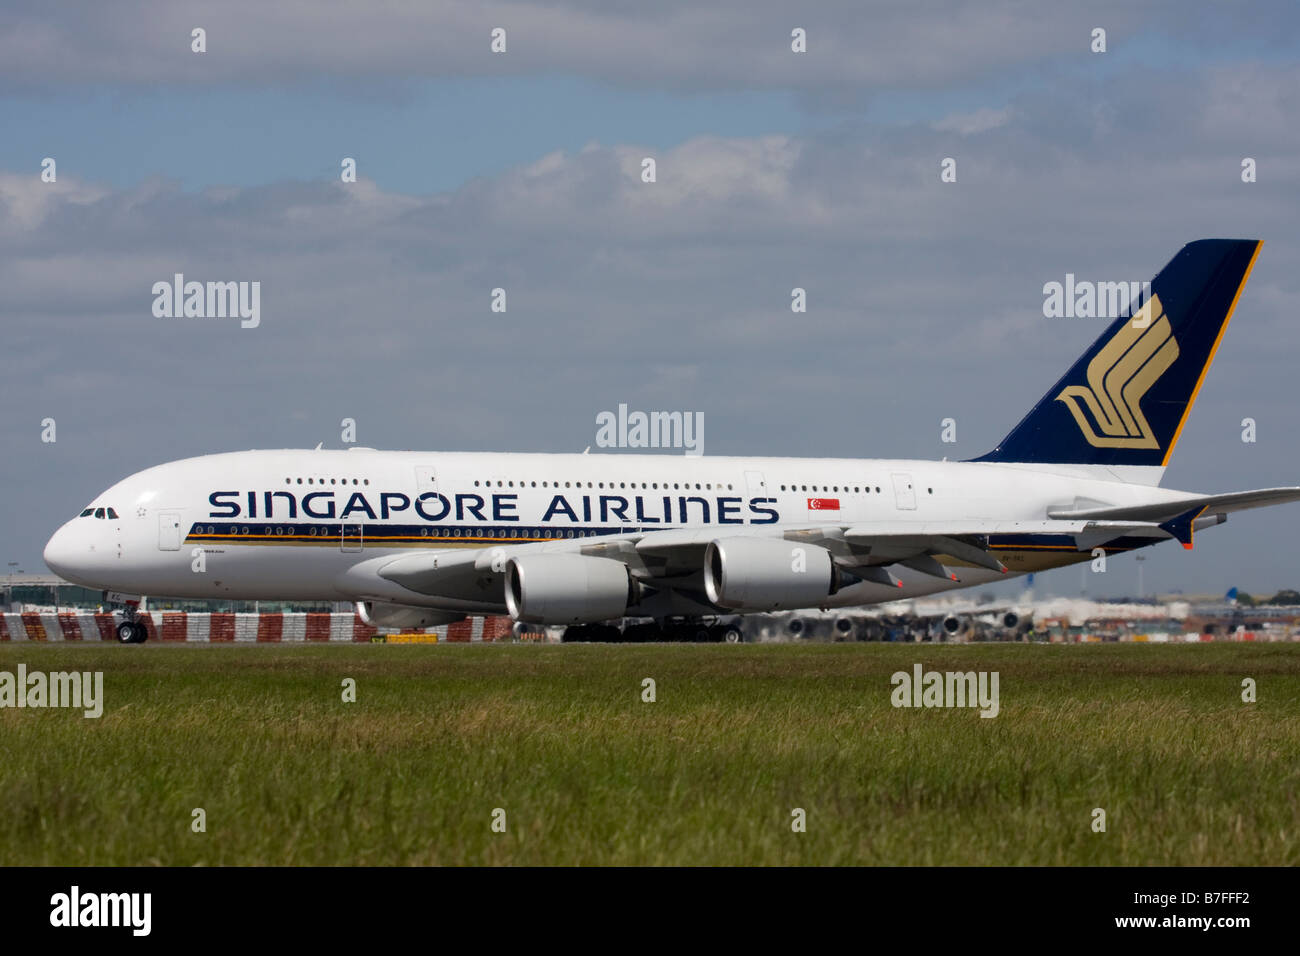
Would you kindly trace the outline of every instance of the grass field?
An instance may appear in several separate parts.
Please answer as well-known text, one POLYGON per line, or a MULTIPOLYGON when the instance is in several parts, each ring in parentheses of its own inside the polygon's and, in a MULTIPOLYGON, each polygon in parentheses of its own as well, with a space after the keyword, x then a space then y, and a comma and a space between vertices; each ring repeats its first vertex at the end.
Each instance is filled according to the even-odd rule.
POLYGON ((106 705, 100 720, 61 710, 0 709, 0 864, 1300 864, 1300 644, 1032 646, 1018 645, 116 646, 0 645, 0 670, 103 670, 106 705), (919 662, 927 669, 999 671, 1001 712, 983 720, 975 710, 897 709, 890 705, 890 674, 919 662), (1258 681, 1258 703, 1241 702, 1242 677, 1258 681), (806 810, 806 833, 791 832, 793 808, 806 810), (206 810, 207 832, 190 830, 195 807, 206 810), (506 833, 491 831, 493 809, 506 810, 506 833), (642 702, 642 679, 655 679, 657 701, 642 702), (357 702, 343 703, 341 683, 357 681, 357 702), (1091 830, 1096 807, 1107 811, 1106 833, 1091 830))

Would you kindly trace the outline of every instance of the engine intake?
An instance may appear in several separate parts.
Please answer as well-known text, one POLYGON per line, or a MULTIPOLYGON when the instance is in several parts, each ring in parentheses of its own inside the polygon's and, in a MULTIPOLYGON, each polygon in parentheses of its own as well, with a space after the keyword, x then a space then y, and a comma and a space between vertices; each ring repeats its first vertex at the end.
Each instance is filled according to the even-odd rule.
POLYGON ((771 611, 816 607, 854 578, 844 574, 835 564, 829 551, 818 546, 767 538, 732 538, 714 540, 708 546, 705 557, 705 588, 710 601, 718 606, 739 611, 771 611))
POLYGON ((538 624, 567 624, 590 623, 621 617, 640 598, 640 587, 632 578, 625 564, 611 559, 569 554, 539 554, 514 557, 507 562, 505 572, 505 600, 510 614, 517 621, 538 624))

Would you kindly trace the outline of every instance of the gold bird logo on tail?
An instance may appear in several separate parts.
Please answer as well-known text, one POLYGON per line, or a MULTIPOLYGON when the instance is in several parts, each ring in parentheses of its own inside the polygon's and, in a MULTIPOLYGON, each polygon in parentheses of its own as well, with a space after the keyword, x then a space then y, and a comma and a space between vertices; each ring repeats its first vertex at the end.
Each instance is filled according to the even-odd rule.
POLYGON ((1126 322, 1089 364, 1087 370, 1088 386, 1068 385, 1056 398, 1066 404, 1088 443, 1094 447, 1146 449, 1159 449, 1159 443, 1140 408, 1141 399, 1178 358, 1179 348, 1158 296, 1153 296, 1130 322, 1126 322))

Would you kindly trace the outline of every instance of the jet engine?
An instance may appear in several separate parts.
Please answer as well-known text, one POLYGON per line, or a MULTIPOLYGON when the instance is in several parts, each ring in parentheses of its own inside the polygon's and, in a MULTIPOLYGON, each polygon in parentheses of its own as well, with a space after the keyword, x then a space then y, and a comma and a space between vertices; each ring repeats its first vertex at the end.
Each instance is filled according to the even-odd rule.
POLYGON ((718 606, 739 611, 770 611, 816 607, 846 584, 857 580, 836 567, 829 551, 818 546, 767 538, 731 538, 711 541, 705 553, 705 588, 710 601, 718 606))
POLYGON ((537 554, 512 557, 505 567, 505 595, 508 611, 515 620, 535 624, 567 624, 594 623, 624 616, 627 609, 639 600, 641 588, 632 578, 626 565, 612 559, 569 554, 537 554))

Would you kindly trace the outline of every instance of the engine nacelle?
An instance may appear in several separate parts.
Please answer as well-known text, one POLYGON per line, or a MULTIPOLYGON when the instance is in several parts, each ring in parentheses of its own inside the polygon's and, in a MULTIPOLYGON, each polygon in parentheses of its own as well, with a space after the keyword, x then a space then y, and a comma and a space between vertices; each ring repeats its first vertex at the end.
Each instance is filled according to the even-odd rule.
POLYGON ((505 567, 505 593, 507 608, 516 621, 538 624, 569 624, 592 623, 621 617, 639 599, 640 587, 632 578, 626 565, 611 559, 570 554, 533 554, 510 558, 505 567))
POLYGON ((1002 618, 1002 623, 1004 628, 1014 630, 1020 622, 1020 616, 1014 611, 1007 611, 1002 618))
POLYGON ((948 615, 942 621, 942 625, 945 631, 949 634, 955 635, 961 631, 963 627, 963 623, 961 619, 955 615, 948 615))
POLYGON ((400 630, 440 626, 464 619, 465 615, 461 613, 441 611, 436 609, 378 602, 356 602, 356 610, 362 621, 370 626, 400 630))
POLYGON ((818 546, 768 538, 730 538, 713 540, 706 549, 704 574, 706 594, 715 605, 739 611, 771 611, 816 607, 840 589, 846 578, 836 566, 829 551, 818 546))

